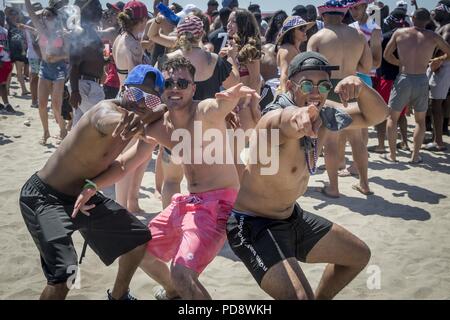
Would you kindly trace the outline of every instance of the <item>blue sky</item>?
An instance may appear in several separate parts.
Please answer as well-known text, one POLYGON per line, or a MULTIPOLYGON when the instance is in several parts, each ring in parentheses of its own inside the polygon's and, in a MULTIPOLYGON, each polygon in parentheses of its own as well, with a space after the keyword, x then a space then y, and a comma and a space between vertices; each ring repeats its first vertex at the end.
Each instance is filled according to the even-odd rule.
MULTIPOLYGON (((285 10, 289 14, 294 6, 301 4, 305 5, 310 4, 319 5, 323 4, 326 0, 284 0, 280 1, 270 0, 239 0, 240 7, 247 8, 250 3, 259 3, 263 11, 275 11, 281 9, 285 10)), ((184 6, 184 5, 192 3, 202 9, 206 9, 207 5, 207 0, 174 0, 178 3, 184 6)), ((417 0, 419 7, 422 6, 430 9, 434 8, 438 0, 417 0)), ((395 7, 396 0, 384 0, 383 2, 388 5, 391 9, 395 7)), ((153 0, 142 0, 149 8, 153 8, 152 7, 153 0)), ((105 8, 106 2, 114 2, 118 0, 100 0, 105 8)), ((40 0, 41 3, 45 5, 47 4, 48 0, 40 0)), ((221 4, 222 0, 216 0, 221 4)), ((169 3, 173 2, 173 0, 169 0, 169 3)), ((73 3, 73 0, 70 0, 70 3, 73 3)), ((405 0, 409 3, 411 0, 405 0)), ((121 0, 125 2, 128 0, 121 0)), ((0 3, 4 1, 0 0, 0 3)))
MULTIPOLYGON (((240 7, 247 8, 250 3, 259 3, 263 11, 274 11, 282 9, 290 13, 293 7, 299 4, 307 5, 308 4, 319 5, 323 4, 326 0, 284 0, 280 1, 270 0, 239 0, 240 7)), ((206 9, 207 5, 207 0, 175 0, 175 2, 179 3, 180 5, 184 5, 192 3, 202 9, 206 9)), ((434 8, 438 0, 417 0, 419 7, 425 7, 429 9, 434 8)), ((383 2, 388 5, 391 9, 395 7, 396 0, 384 0, 383 2)), ((151 3, 149 0, 144 1, 147 5, 151 3)), ((216 0, 221 4, 222 0, 216 0)), ((174 2, 171 0, 169 0, 169 3, 174 2)), ((410 0, 405 0, 409 3, 410 3, 410 0)))

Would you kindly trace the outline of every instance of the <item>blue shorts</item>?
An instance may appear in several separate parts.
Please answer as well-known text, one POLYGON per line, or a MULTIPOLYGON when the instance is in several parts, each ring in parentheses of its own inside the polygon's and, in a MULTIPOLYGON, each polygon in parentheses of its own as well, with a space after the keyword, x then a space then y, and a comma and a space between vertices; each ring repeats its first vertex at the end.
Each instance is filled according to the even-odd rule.
POLYGON ((40 78, 51 81, 56 81, 65 80, 67 75, 67 67, 65 62, 64 61, 60 61, 55 63, 49 63, 42 60, 40 66, 39 74, 39 78, 40 78))

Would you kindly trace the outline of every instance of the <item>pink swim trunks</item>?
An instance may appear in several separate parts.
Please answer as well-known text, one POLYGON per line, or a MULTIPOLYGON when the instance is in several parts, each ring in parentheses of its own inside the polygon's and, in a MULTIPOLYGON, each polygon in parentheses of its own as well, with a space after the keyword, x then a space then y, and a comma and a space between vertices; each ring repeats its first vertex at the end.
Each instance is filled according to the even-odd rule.
POLYGON ((147 247, 148 252, 166 263, 173 259, 173 264, 180 264, 200 274, 219 252, 223 246, 226 239, 226 224, 237 196, 238 190, 229 188, 187 195, 175 194, 170 205, 151 221, 148 226, 151 232, 152 238, 147 247))

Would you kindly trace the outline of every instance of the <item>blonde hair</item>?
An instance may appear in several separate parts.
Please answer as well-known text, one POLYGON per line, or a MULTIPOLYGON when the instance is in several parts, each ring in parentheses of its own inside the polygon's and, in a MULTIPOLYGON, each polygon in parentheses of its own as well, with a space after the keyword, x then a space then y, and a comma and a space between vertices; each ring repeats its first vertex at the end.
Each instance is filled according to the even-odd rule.
POLYGON ((124 12, 119 13, 118 18, 117 17, 120 27, 121 25, 122 30, 126 31, 131 32, 133 28, 145 19, 146 18, 137 19, 133 19, 133 14, 132 9, 128 8, 123 11, 124 12))
POLYGON ((201 39, 199 37, 195 37, 191 32, 186 32, 179 36, 178 36, 175 47, 178 48, 184 51, 189 51, 200 42, 201 39))

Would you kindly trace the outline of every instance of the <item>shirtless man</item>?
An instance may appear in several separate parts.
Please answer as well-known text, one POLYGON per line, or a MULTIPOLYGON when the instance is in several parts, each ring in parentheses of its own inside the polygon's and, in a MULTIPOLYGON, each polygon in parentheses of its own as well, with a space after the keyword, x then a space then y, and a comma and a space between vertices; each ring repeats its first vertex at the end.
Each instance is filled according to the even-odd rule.
MULTIPOLYGON (((368 73, 372 67, 372 54, 364 35, 359 32, 355 29, 342 23, 345 14, 349 9, 338 2, 332 2, 331 5, 318 7, 325 23, 325 27, 315 34, 308 43, 308 51, 316 51, 328 58, 331 64, 340 66, 339 71, 333 71, 331 81, 334 87, 342 79, 350 75, 356 75, 357 71, 368 73)), ((324 186, 320 191, 325 195, 332 198, 339 197, 338 179, 339 161, 340 157, 338 152, 344 152, 344 147, 339 148, 340 135, 346 133, 330 133, 325 144, 325 163, 330 182, 330 186, 324 186)), ((367 173, 368 161, 367 150, 360 136, 350 134, 347 137, 352 147, 353 158, 358 167, 360 183, 354 186, 358 191, 369 194, 370 190, 368 184, 367 173)), ((339 103, 344 102, 338 95, 331 91, 327 99, 339 103)))
MULTIPOLYGON (((369 1, 365 0, 357 0, 349 9, 350 12, 355 22, 349 25, 363 33, 370 47, 372 55, 372 68, 369 74, 358 72, 357 75, 370 86, 373 87, 372 78, 376 76, 376 69, 380 67, 382 58, 382 36, 381 27, 374 21, 370 20, 367 11, 369 1)), ((351 131, 345 132, 349 135, 355 135, 354 139, 361 139, 367 149, 368 139, 368 128, 364 128, 361 130, 351 131)), ((353 164, 342 172, 341 176, 346 174, 350 175, 358 173, 356 162, 354 160, 353 164)), ((368 177, 368 172, 367 174, 368 166, 364 165, 369 162, 367 158, 359 167, 363 170, 367 170, 363 173, 363 177, 368 177)), ((342 156, 341 163, 345 163, 345 153, 343 149, 340 155, 342 156)), ((368 179, 361 184, 362 185, 368 185, 368 179)), ((368 157, 368 153, 365 151, 365 157, 368 157)))
MULTIPOLYGON (((255 91, 240 84, 216 94, 216 99, 208 99, 201 101, 193 101, 195 68, 186 58, 175 57, 166 61, 162 68, 166 83, 163 99, 169 109, 162 119, 146 128, 146 136, 156 139, 159 143, 172 150, 173 155, 183 157, 183 167, 188 185, 189 195, 174 194, 170 205, 149 223, 152 239, 148 246, 146 256, 141 266, 147 274, 163 285, 166 293, 161 293, 158 297, 172 298, 178 295, 185 299, 211 299, 210 295, 198 279, 201 273, 220 251, 226 239, 225 227, 239 188, 239 181, 235 165, 227 162, 206 164, 202 161, 196 165, 189 155, 176 155, 173 148, 179 144, 171 139, 172 135, 177 129, 189 130, 190 135, 184 138, 195 142, 194 125, 202 124, 202 133, 211 128, 220 132, 223 138, 224 153, 232 151, 227 146, 225 117, 230 113, 240 99, 249 95, 254 96, 257 104, 259 97, 255 91), (170 272, 166 264, 171 261, 170 272)), ((141 140, 138 146, 129 150, 113 163, 107 172, 93 180, 100 187, 109 186, 140 164, 142 160, 150 150, 141 140)), ((191 149, 182 151, 194 155, 200 148, 204 148, 210 143, 201 139, 201 145, 192 144, 191 149)), ((82 208, 88 196, 83 192, 80 196, 76 208, 82 208)))
MULTIPOLYGON (((262 175, 261 171, 266 165, 259 163, 247 165, 236 202, 227 224, 227 236, 232 249, 244 263, 262 289, 275 299, 331 299, 361 272, 370 259, 370 251, 366 244, 342 227, 314 214, 304 212, 295 201, 306 191, 310 174, 314 171, 317 152, 323 143, 326 135, 332 130, 340 130, 347 126, 351 129, 367 127, 383 121, 388 112, 387 105, 377 93, 355 76, 344 77, 333 90, 345 100, 356 99, 358 103, 343 110, 334 109, 341 105, 325 99, 332 88, 330 81, 330 74, 336 67, 330 66, 324 56, 314 52, 306 52, 298 55, 293 59, 289 67, 287 87, 289 93, 279 95, 271 107, 264 109, 265 114, 256 126, 256 130, 279 130, 279 146, 275 146, 279 151, 279 171, 273 175, 262 175), (314 294, 297 261, 309 263, 328 263, 317 289, 314 294)), ((256 145, 253 139, 250 148, 253 153, 256 145)), ((273 148, 268 140, 268 149, 273 148)))
POLYGON ((102 8, 99 0, 76 0, 74 4, 80 7, 82 32, 73 34, 71 41, 70 56, 70 62, 71 68, 70 77, 71 93, 70 102, 74 110, 72 126, 74 127, 83 115, 91 108, 105 98, 101 83, 105 62, 103 54, 103 45, 99 36, 95 31, 102 17, 102 8))
MULTIPOLYGON (((426 72, 429 77, 431 107, 433 123, 433 140, 423 148, 430 151, 443 151, 447 149, 442 138, 443 133, 444 111, 447 103, 447 108, 450 107, 449 103, 450 101, 447 97, 450 87, 450 61, 446 61, 442 58, 443 54, 440 50, 435 54, 435 58, 426 72)), ((450 0, 441 0, 431 14, 433 19, 439 26, 436 32, 448 43, 450 43, 450 0)), ((447 117, 447 128, 448 126, 448 115, 447 117)))
POLYGON ((422 157, 418 154, 425 135, 425 122, 426 112, 428 108, 428 98, 429 94, 428 85, 428 78, 426 74, 426 70, 436 48, 440 49, 445 54, 447 54, 447 60, 450 60, 450 44, 445 41, 441 36, 434 32, 424 29, 430 20, 430 12, 424 8, 420 8, 414 12, 413 19, 413 27, 397 29, 393 35, 386 48, 384 53, 384 57, 389 63, 399 66, 400 71, 394 83, 389 101, 390 113, 387 123, 387 132, 390 154, 385 157, 386 161, 397 162, 396 153, 397 123, 402 109, 406 104, 414 109, 414 113, 416 125, 414 132, 414 148, 409 163, 414 164, 422 162, 422 157), (397 50, 399 58, 395 58, 394 51, 397 50))
MULTIPOLYGON (((77 269, 77 256, 71 236, 74 231, 79 230, 90 246, 106 265, 113 263, 116 258, 120 257, 118 271, 114 288, 107 296, 111 299, 131 299, 128 290, 129 283, 145 252, 146 244, 151 238, 148 228, 132 215, 113 201, 96 192, 98 188, 88 179, 92 179, 108 168, 128 143, 130 139, 113 134, 114 129, 118 132, 124 127, 120 125, 122 113, 126 113, 121 107, 134 112, 135 120, 150 123, 162 117, 164 110, 161 106, 147 104, 150 98, 141 99, 133 92, 120 101, 106 99, 90 109, 64 140, 42 169, 35 174, 25 183, 20 196, 20 208, 28 229, 40 252, 42 267, 47 280, 47 285, 41 295, 41 299, 65 299, 71 285, 70 281, 77 269), (80 215, 71 217, 76 198, 82 188, 93 197, 85 209, 90 209, 90 216, 80 215)), ((142 84, 130 90, 146 91, 155 95, 155 78, 158 71, 149 66, 144 66, 149 72, 143 72, 139 69, 129 75, 142 80, 142 84)))

